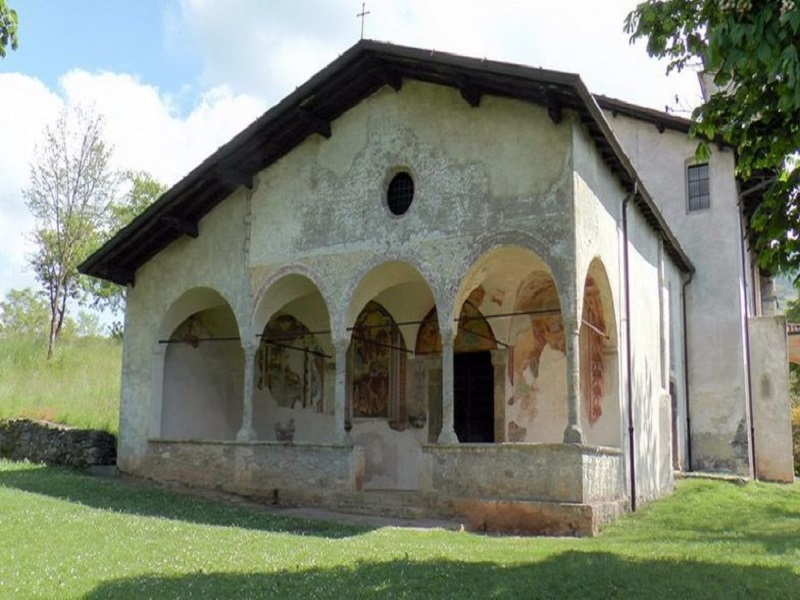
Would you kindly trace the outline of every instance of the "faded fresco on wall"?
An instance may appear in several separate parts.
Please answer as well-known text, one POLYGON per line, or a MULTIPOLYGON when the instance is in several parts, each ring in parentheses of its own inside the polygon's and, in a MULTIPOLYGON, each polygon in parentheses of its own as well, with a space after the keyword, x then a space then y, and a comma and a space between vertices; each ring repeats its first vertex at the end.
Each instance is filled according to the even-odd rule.
POLYGON ((324 408, 323 398, 324 392, 324 356, 315 338, 303 323, 287 313, 273 316, 264 330, 258 354, 258 374, 257 387, 261 389, 268 388, 271 395, 279 406, 289 408, 309 408, 317 412, 322 412, 324 408))
MULTIPOLYGON (((487 320, 473 303, 468 300, 462 305, 458 326, 458 330, 454 343, 454 352, 460 353, 486 351, 495 349, 497 345, 492 329, 487 320)), ((416 354, 440 354, 442 350, 437 311, 435 306, 426 316, 421 325, 416 340, 416 354)))
POLYGON ((590 425, 594 425, 602 415, 602 406, 604 387, 604 363, 605 333, 606 329, 603 314, 603 308, 598 287, 591 277, 587 277, 585 287, 582 334, 587 336, 587 368, 583 369, 583 373, 588 374, 586 388, 587 388, 586 399, 588 403, 588 417, 590 425))
POLYGON ((364 308, 356 321, 352 334, 351 350, 352 364, 352 414, 354 418, 365 417, 394 418, 399 407, 399 399, 403 397, 406 358, 404 341, 395 321, 382 305, 371 300, 364 308), (395 406, 391 400, 396 399, 395 406))
POLYGON ((562 402, 561 398, 552 397, 540 398, 541 389, 553 389, 552 382, 542 382, 541 377, 561 377, 560 371, 548 371, 542 368, 545 354, 552 361, 556 356, 565 355, 565 335, 557 290, 552 276, 548 272, 538 271, 530 274, 520 283, 514 303, 514 315, 510 328, 510 339, 514 342, 508 353, 507 372, 511 393, 507 398, 506 414, 508 419, 507 436, 508 441, 533 441, 526 438, 534 428, 534 423, 540 410, 539 403, 543 401, 550 403, 562 402), (550 349, 549 353, 544 352, 546 348, 550 349))
POLYGON ((528 313, 515 317, 512 327, 512 334, 516 340, 513 351, 514 357, 509 363, 509 377, 512 382, 520 379, 527 370, 535 378, 539 376, 539 362, 542 351, 547 345, 565 354, 565 337, 557 289, 551 276, 544 272, 534 272, 525 279, 520 286, 514 306, 514 313, 528 313))

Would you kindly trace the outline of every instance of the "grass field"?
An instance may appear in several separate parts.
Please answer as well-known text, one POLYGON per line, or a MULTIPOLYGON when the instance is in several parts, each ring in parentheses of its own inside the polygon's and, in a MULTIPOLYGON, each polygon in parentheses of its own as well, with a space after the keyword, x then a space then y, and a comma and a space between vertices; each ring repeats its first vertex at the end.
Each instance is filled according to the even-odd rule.
POLYGON ((75 338, 61 342, 51 360, 46 360, 46 341, 18 338, 0 338, 0 418, 23 417, 53 421, 81 427, 101 429, 116 433, 118 428, 119 397, 122 344, 119 340, 99 338, 75 338))
POLYGON ((750 483, 746 485, 700 480, 682 481, 675 495, 623 519, 595 539, 490 537, 454 531, 375 528, 283 518, 270 513, 183 495, 114 479, 98 479, 61 469, 0 461, 0 598, 468 598, 800 598, 800 487, 750 483))

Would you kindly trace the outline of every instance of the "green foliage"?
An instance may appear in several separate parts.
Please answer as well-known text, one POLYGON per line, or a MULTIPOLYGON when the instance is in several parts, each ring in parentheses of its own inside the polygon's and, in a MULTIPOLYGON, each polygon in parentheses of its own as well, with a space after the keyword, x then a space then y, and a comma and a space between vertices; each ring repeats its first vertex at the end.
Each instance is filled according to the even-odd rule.
POLYGON ((36 249, 29 259, 35 273, 47 296, 50 312, 47 358, 51 357, 55 343, 61 333, 67 313, 68 301, 81 301, 86 293, 86 279, 78 274, 77 267, 99 243, 111 225, 110 210, 119 182, 119 175, 111 168, 111 150, 102 139, 103 118, 81 108, 63 111, 56 123, 46 128, 43 143, 39 146, 31 168, 29 186, 24 192, 27 206, 36 222, 32 236, 36 249))
POLYGON ((800 266, 800 238, 794 233, 800 230, 800 168, 796 158, 800 145, 800 58, 797 51, 800 34, 800 3, 793 0, 651 0, 639 4, 626 18, 625 29, 633 41, 646 37, 649 55, 669 60, 667 70, 703 65, 720 90, 694 111, 692 133, 702 138, 700 153, 707 152, 707 141, 720 140, 737 148, 737 170, 744 179, 764 179, 764 196, 750 224, 758 234, 757 248, 761 265, 775 272, 795 270, 800 266))
POLYGON ((6 57, 6 49, 9 45, 12 50, 16 50, 18 46, 18 39, 17 35, 18 23, 18 17, 16 11, 12 9, 6 4, 6 0, 0 0, 0 58, 6 57))
POLYGON ((8 292, 4 301, 0 302, 0 337, 18 336, 43 340, 47 340, 47 327, 49 316, 48 305, 41 292, 35 292, 28 287, 22 290, 13 289, 8 292))
POLYGON ((0 561, 0 597, 117 598, 538 598, 789 598, 797 595, 800 487, 752 483, 744 485, 696 480, 683 482, 674 496, 627 517, 596 539, 493 537, 454 531, 347 525, 285 517, 280 511, 216 502, 120 480, 93 478, 63 469, 0 461, 0 499, 6 560, 0 561))
MULTIPOLYGON (((97 247, 106 242, 111 236, 124 227, 156 201, 168 188, 156 180, 149 173, 142 171, 128 171, 123 176, 123 183, 129 187, 126 193, 119 199, 112 202, 109 208, 111 217, 110 226, 106 234, 97 240, 97 247)), ((87 283, 87 289, 93 298, 92 307, 118 314, 124 308, 125 300, 125 288, 112 282, 96 279, 90 279, 87 283)), ((121 324, 118 320, 114 325, 114 331, 121 331, 121 324)))
POLYGON ((22 336, 0 336, 0 418, 24 417, 51 421, 87 428, 102 429, 115 433, 118 428, 122 345, 119 340, 94 337, 75 337, 66 333, 52 359, 48 361, 43 360, 47 350, 47 336, 37 338, 22 336))
POLYGON ((113 223, 112 233, 124 227, 145 210, 167 191, 167 187, 153 178, 149 173, 142 171, 127 171, 124 176, 130 187, 122 199, 112 205, 113 223))

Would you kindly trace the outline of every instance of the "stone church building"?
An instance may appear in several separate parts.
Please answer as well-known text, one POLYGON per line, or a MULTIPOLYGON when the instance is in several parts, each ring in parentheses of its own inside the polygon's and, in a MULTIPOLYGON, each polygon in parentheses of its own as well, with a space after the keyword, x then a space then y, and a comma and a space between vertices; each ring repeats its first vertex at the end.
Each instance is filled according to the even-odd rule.
POLYGON ((590 534, 621 512, 670 492, 676 471, 713 471, 785 481, 792 480, 786 327, 762 296, 763 279, 749 252, 748 216, 761 188, 758 181, 736 181, 733 149, 715 145, 708 163, 697 164, 686 120, 590 93, 576 75, 362 40, 213 154, 80 266, 83 272, 127 286, 118 468, 137 475, 258 496, 279 504, 320 505, 344 511, 456 517, 477 529, 590 534))

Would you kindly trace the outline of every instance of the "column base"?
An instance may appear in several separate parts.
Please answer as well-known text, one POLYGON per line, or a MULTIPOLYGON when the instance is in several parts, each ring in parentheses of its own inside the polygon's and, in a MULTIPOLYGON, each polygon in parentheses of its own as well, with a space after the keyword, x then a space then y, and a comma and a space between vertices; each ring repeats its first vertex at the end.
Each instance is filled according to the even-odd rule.
POLYGON ((239 442, 249 442, 256 441, 257 437, 256 433, 252 427, 242 427, 239 431, 236 436, 236 440, 239 442))
POLYGON ((569 444, 583 444, 584 440, 582 430, 579 425, 568 425, 564 432, 564 443, 569 444))
POLYGON ((452 429, 448 430, 443 428, 439 435, 437 439, 437 444, 458 444, 459 442, 458 438, 456 434, 452 429))
POLYGON ((344 430, 346 431, 337 432, 335 436, 334 435, 334 440, 336 444, 341 445, 353 446, 354 443, 348 431, 344 430))

